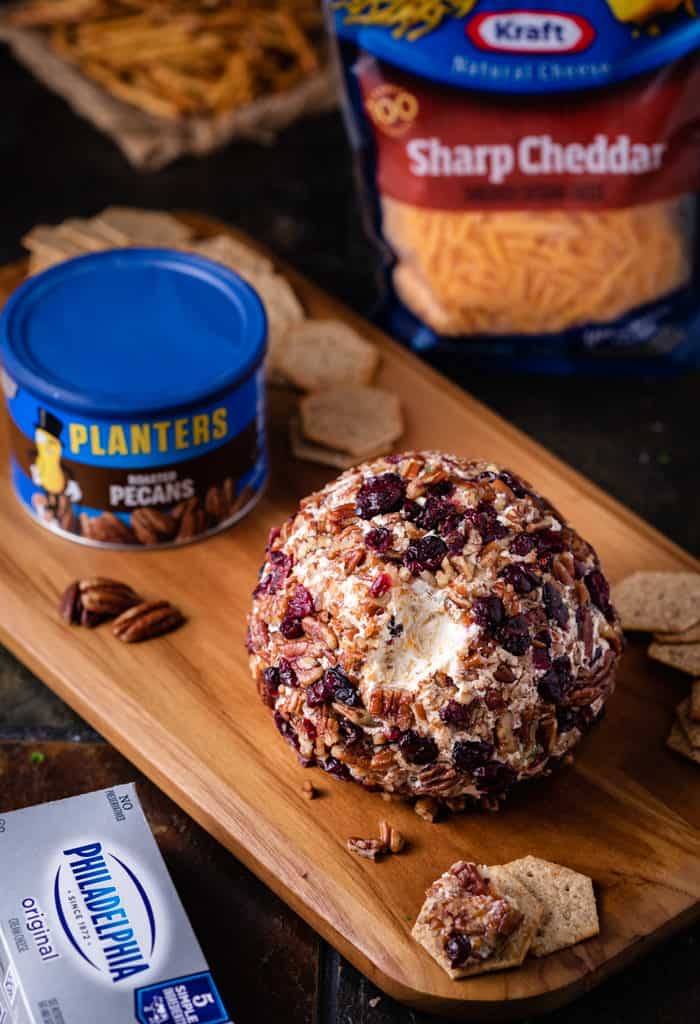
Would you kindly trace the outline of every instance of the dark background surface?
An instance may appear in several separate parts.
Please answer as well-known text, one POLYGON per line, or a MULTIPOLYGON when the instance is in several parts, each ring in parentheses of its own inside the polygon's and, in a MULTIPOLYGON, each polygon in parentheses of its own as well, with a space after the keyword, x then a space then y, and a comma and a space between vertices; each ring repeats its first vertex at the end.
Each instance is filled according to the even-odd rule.
MULTIPOLYGON (((158 208, 190 208, 213 214, 247 230, 336 296, 365 313, 376 299, 372 254, 363 236, 354 195, 350 159, 340 118, 334 114, 307 120, 284 131, 274 148, 242 143, 202 160, 186 159, 150 176, 132 169, 111 142, 71 112, 64 102, 44 89, 0 47, 0 88, 3 101, 0 159, 3 183, 0 228, 0 262, 21 257, 20 237, 36 223, 92 215, 111 202, 158 208)), ((700 553, 698 502, 698 375, 674 379, 598 379, 509 377, 450 366, 449 373, 466 388, 691 551, 700 553)), ((231 971, 221 949, 222 924, 197 911, 197 884, 185 867, 176 875, 207 954, 223 972, 219 977, 237 1024, 278 1020, 284 1004, 289 1024, 426 1024, 426 1019, 393 1004, 372 986, 322 943, 242 867, 220 873, 221 899, 233 901, 226 917, 234 921, 229 949, 241 949, 239 926, 249 930, 250 945, 243 969, 232 952, 231 971)), ((547 1018, 554 1024, 628 1024, 696 1024, 700 1019, 700 927, 696 926, 578 1003, 547 1018)), ((0 737, 54 737, 83 743, 86 754, 95 735, 8 654, 0 652, 0 737)), ((5 805, 0 769, 0 801, 5 805)))

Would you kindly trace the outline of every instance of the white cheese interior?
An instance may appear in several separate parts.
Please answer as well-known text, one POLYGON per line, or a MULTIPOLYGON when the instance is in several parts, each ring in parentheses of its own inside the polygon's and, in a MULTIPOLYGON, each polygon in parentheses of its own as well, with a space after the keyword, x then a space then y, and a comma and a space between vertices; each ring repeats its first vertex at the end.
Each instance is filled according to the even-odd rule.
POLYGON ((443 593, 416 579, 410 586, 393 588, 388 608, 396 623, 403 625, 403 632, 388 643, 389 636, 373 650, 369 651, 363 673, 365 682, 372 687, 379 686, 400 690, 413 691, 427 678, 439 671, 455 677, 458 673, 458 656, 464 651, 470 632, 466 626, 453 620, 445 610, 443 593))

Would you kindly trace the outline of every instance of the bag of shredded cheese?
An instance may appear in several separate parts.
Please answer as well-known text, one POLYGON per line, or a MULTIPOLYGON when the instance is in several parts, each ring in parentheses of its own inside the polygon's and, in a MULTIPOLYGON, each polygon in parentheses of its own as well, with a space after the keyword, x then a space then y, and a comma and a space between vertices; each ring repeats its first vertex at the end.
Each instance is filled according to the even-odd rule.
POLYGON ((501 362, 511 367, 565 372, 575 368, 653 371, 700 365, 700 302, 696 289, 696 194, 700 188, 700 19, 691 0, 542 0, 522 9, 511 0, 328 0, 346 85, 346 119, 360 169, 367 222, 383 256, 386 272, 382 323, 417 350, 464 354, 472 364, 501 362))

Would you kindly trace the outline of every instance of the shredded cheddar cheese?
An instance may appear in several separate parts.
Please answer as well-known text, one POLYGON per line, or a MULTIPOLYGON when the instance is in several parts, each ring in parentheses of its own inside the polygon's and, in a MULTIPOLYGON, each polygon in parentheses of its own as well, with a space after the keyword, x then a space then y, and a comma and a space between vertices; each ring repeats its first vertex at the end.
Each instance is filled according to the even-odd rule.
POLYGON ((662 201, 625 208, 599 211, 544 211, 454 212, 421 208, 383 196, 383 233, 395 252, 394 284, 401 300, 417 316, 440 334, 453 336, 475 334, 532 334, 560 331, 583 324, 610 322, 632 309, 659 298, 688 282, 690 274, 689 256, 682 228, 682 208, 689 200, 662 201))

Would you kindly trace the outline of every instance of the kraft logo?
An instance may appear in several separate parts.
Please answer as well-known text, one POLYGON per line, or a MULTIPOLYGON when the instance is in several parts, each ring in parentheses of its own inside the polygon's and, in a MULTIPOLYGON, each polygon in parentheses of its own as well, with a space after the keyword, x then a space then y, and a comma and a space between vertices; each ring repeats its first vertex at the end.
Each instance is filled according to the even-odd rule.
POLYGON ((595 30, 589 21, 581 15, 522 9, 477 15, 466 25, 466 33, 474 45, 483 50, 506 53, 563 54, 579 52, 589 47, 595 38, 595 30))
POLYGON ((117 984, 150 970, 156 950, 157 929, 153 905, 143 884, 134 870, 116 853, 105 850, 99 841, 64 850, 54 880, 54 902, 60 925, 70 946, 82 964, 94 970, 108 985, 117 984))

